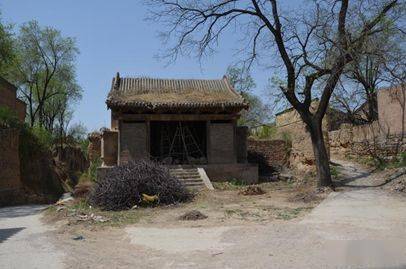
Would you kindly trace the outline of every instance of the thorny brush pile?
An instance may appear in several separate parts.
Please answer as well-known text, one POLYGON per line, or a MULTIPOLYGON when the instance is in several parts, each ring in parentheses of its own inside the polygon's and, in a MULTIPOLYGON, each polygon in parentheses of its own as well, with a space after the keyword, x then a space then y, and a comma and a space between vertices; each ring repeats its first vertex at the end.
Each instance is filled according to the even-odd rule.
POLYGON ((173 204, 188 201, 192 198, 192 195, 180 181, 174 177, 170 175, 168 168, 148 160, 141 160, 112 168, 106 174, 106 176, 96 182, 94 187, 90 194, 89 200, 90 204, 97 206, 105 210, 124 210, 147 203, 154 204, 173 204))

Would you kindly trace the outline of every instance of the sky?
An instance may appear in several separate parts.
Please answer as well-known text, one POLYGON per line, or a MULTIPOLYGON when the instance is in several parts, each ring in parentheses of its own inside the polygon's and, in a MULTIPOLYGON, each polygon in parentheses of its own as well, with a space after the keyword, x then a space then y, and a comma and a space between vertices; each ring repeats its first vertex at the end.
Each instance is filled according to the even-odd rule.
MULTIPOLYGON (((204 59, 201 63, 195 58, 186 57, 178 59, 175 63, 169 65, 156 57, 160 53, 166 49, 158 35, 161 26, 145 20, 148 13, 141 0, 117 0, 113 1, 89 0, 74 1, 70 0, 0 0, 1 15, 4 22, 14 24, 17 29, 23 23, 32 20, 37 20, 41 26, 51 26, 61 31, 63 37, 75 37, 80 53, 77 58, 77 80, 83 90, 83 98, 75 107, 74 117, 72 123, 82 122, 89 131, 97 130, 105 126, 110 126, 110 113, 107 109, 105 102, 111 84, 111 80, 118 71, 121 76, 144 76, 162 78, 190 78, 213 79, 222 78, 230 64, 234 64, 238 60, 234 48, 236 40, 230 33, 223 40, 216 54, 204 59)), ((253 70, 252 74, 257 86, 254 92, 263 97, 268 80, 272 75, 272 70, 263 70, 258 68, 253 70)))

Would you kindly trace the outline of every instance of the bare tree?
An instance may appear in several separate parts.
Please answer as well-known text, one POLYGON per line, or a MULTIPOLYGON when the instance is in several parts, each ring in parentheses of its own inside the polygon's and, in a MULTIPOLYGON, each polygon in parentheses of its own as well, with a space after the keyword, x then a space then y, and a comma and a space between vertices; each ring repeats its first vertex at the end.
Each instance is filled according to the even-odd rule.
POLYGON ((387 21, 386 26, 383 31, 368 38, 361 51, 347 67, 344 75, 341 81, 339 90, 334 92, 333 99, 336 106, 343 109, 347 112, 352 123, 359 124, 371 123, 378 119, 377 90, 385 85, 392 84, 396 79, 392 76, 391 71, 394 67, 398 68, 404 58, 404 49, 402 46, 402 40, 404 40, 404 34, 399 30, 393 27, 391 21, 387 21), (398 62, 395 65, 394 61, 398 62))
POLYGON ((390 15, 398 4, 397 0, 385 1, 359 0, 353 5, 349 6, 349 0, 322 0, 310 2, 299 15, 290 15, 280 10, 278 0, 150 0, 151 18, 167 26, 163 35, 169 41, 176 40, 166 55, 176 59, 179 54, 189 54, 196 52, 197 57, 202 57, 214 51, 223 34, 233 26, 246 38, 241 41, 241 53, 249 51, 245 62, 249 67, 256 61, 261 60, 272 53, 275 49, 284 71, 283 82, 279 87, 288 101, 299 114, 307 126, 311 137, 320 186, 333 186, 329 165, 329 160, 322 132, 322 120, 325 114, 334 89, 347 64, 351 62, 362 47, 367 37, 381 31, 381 22, 390 15), (319 106, 315 112, 310 112, 310 105, 319 88, 321 88, 319 106), (349 28, 347 22, 348 15, 352 21, 358 18, 349 28))

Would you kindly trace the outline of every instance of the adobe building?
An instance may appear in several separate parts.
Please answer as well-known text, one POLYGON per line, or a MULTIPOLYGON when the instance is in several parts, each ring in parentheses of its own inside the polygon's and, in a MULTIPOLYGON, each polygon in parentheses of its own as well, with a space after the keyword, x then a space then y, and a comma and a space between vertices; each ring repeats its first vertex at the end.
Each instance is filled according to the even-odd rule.
MULTIPOLYGON (((4 203, 2 198, 6 199, 7 195, 19 190, 22 186, 20 172, 19 147, 19 130, 12 128, 4 127, 6 128, 0 128, 0 188, 0 204, 4 203)), ((18 99, 16 94, 17 88, 6 80, 0 77, 0 107, 5 107, 16 114, 22 122, 25 118, 26 106, 24 102, 18 99)))
POLYGON ((378 120, 381 130, 382 136, 400 136, 404 138, 406 134, 406 89, 404 84, 393 87, 383 88, 378 91, 378 120))
POLYGON ((126 163, 131 160, 150 159, 172 167, 194 167, 203 168, 211 180, 222 180, 239 179, 249 182, 256 182, 258 178, 258 165, 247 163, 247 128, 237 126, 237 121, 240 115, 241 110, 248 109, 248 105, 244 98, 233 89, 226 77, 216 80, 177 79, 133 78, 123 78, 118 75, 113 79, 106 103, 111 112, 111 129, 102 131, 102 158, 104 168, 126 163))
POLYGON ((26 112, 26 105, 24 102, 17 98, 17 88, 6 80, 4 78, 0 77, 0 106, 3 106, 8 108, 12 111, 14 111, 20 120, 23 121, 25 120, 26 112))

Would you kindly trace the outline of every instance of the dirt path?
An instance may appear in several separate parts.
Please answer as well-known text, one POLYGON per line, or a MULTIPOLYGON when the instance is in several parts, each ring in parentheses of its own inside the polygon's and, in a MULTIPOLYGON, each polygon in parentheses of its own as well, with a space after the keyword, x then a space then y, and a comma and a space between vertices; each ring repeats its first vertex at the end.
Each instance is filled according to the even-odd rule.
POLYGON ((51 242, 52 235, 49 227, 44 225, 40 220, 42 210, 44 206, 29 205, 31 206, 24 206, 0 208, 0 268, 64 268, 63 259, 63 253, 57 250, 51 242))

